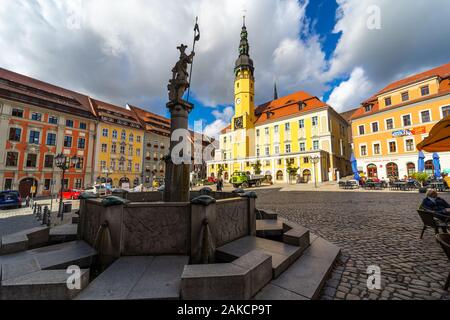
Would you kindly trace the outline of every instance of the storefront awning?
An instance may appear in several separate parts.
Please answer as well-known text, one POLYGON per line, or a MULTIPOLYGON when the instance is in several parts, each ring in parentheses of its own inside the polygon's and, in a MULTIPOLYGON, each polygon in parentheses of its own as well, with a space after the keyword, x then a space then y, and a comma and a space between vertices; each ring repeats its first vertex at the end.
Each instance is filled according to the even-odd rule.
POLYGON ((428 137, 423 141, 416 146, 419 151, 435 152, 441 152, 450 151, 450 116, 447 116, 438 123, 432 128, 428 137))

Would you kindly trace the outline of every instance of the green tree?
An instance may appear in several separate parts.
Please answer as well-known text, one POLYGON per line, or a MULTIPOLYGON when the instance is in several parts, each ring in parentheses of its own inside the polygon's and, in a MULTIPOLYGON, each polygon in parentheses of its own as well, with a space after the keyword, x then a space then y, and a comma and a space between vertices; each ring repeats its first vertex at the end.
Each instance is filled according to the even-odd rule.
POLYGON ((297 175, 297 173, 299 169, 299 167, 295 167, 292 163, 288 163, 287 168, 286 170, 288 175, 289 179, 290 180, 297 175))
POLYGON ((254 172, 256 175, 260 175, 262 172, 261 168, 261 164, 260 160, 256 160, 258 161, 254 164, 252 164, 252 169, 253 167, 254 172))
POLYGON ((224 165, 220 164, 218 166, 218 170, 217 172, 218 178, 222 176, 224 169, 224 165))
POLYGON ((416 180, 420 183, 422 187, 429 177, 430 176, 426 173, 424 172, 415 172, 412 176, 412 178, 416 180))

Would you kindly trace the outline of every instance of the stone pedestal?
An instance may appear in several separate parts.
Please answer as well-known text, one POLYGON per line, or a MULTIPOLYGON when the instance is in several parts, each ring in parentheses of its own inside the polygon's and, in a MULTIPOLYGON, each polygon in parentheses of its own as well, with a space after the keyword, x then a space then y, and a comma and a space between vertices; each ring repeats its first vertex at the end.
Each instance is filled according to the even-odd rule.
POLYGON ((168 103, 166 107, 170 110, 171 116, 171 138, 169 154, 166 160, 166 170, 165 179, 164 202, 189 202, 190 165, 192 161, 192 144, 190 140, 190 134, 188 130, 188 116, 194 105, 182 100, 174 101, 168 103), (178 152, 172 152, 183 149, 182 155, 178 152))

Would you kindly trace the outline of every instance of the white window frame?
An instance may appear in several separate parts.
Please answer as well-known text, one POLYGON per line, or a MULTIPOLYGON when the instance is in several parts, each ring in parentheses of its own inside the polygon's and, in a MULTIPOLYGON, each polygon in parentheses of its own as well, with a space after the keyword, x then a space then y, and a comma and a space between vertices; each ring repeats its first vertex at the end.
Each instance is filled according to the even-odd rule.
POLYGON ((372 144, 372 153, 374 156, 378 156, 382 154, 382 145, 380 141, 373 141, 372 144), (378 144, 380 149, 380 153, 375 153, 375 145, 376 145, 378 144))
MULTIPOLYGON (((30 139, 31 133, 32 131, 37 132, 39 132, 39 142, 36 144, 37 143, 32 143, 33 145, 41 145, 42 143, 42 129, 30 128, 28 128, 27 138, 26 142, 28 143, 26 144, 30 144, 30 139)), ((23 130, 22 128, 22 132, 23 134, 23 130)))
POLYGON ((406 102, 410 101, 410 95, 409 90, 405 90, 407 91, 402 91, 400 94, 401 100, 402 102, 406 102), (403 94, 406 94, 404 93, 408 94, 408 99, 404 100, 403 99, 403 94))
POLYGON ((433 122, 431 109, 423 109, 425 110, 420 110, 418 113, 420 121, 420 123, 429 123, 433 122), (429 122, 423 122, 422 116, 422 112, 426 112, 424 111, 428 111, 430 120, 429 122))
POLYGON ((317 116, 313 116, 311 119, 311 121, 312 127, 316 127, 319 126, 319 117, 317 116), (314 124, 314 118, 316 118, 316 124, 314 124))
POLYGON ((305 127, 305 121, 304 119, 300 119, 298 120, 299 128, 300 129, 304 129, 305 127))
POLYGON ((108 128, 103 128, 102 131, 102 137, 108 137, 109 136, 109 132, 108 128), (105 134, 106 131, 106 136, 105 134))
POLYGON ((306 142, 300 142, 299 145, 299 151, 301 152, 305 152, 306 150, 306 142), (304 146, 303 151, 302 149, 302 145, 304 146))
POLYGON ((443 108, 446 107, 450 107, 450 104, 445 104, 447 105, 441 105, 439 108, 440 115, 440 119, 443 119, 444 117, 443 112, 443 108))
POLYGON ((359 144, 359 153, 361 157, 368 157, 369 155, 367 144, 368 143, 363 143, 359 144), (364 156, 362 153, 362 147, 365 147, 366 151, 366 153, 364 156))
POLYGON ((401 116, 401 119, 402 127, 409 127, 413 126, 413 123, 412 114, 410 113, 406 114, 402 114, 401 116), (406 126, 404 124, 404 118, 405 116, 409 116, 410 118, 410 125, 406 126))
POLYGON ((380 131, 380 128, 379 121, 373 121, 375 122, 371 122, 370 127, 372 133, 376 133, 380 131), (377 124, 377 131, 373 131, 373 124, 377 123, 375 124, 377 124))
POLYGON ((399 151, 397 139, 388 139, 387 142, 387 154, 398 154, 399 151), (390 149, 390 142, 395 142, 396 146, 396 152, 391 152, 390 149))
POLYGON ((312 143, 312 148, 315 152, 316 151, 320 150, 320 141, 318 140, 313 140, 312 143), (317 142, 318 149, 317 147, 317 150, 314 146, 315 142, 317 142))
POLYGON ((395 124, 395 120, 392 116, 391 118, 386 118, 385 121, 385 129, 386 131, 390 130, 394 130, 396 128, 395 124), (392 120, 393 127, 391 128, 393 129, 388 129, 387 122, 388 120, 392 120))
POLYGON ((274 153, 275 155, 279 155, 280 153, 280 146, 279 145, 275 145, 274 148, 274 153), (278 152, 277 150, 278 148, 278 152))
POLYGON ((362 125, 358 125, 358 136, 362 136, 366 134, 365 126, 363 123, 362 125), (363 129, 364 133, 362 134, 361 135, 361 131, 360 129, 362 126, 364 130, 363 129))
POLYGON ((292 153, 292 151, 291 144, 287 143, 289 144, 285 144, 285 153, 287 154, 292 153), (288 152, 288 148, 289 146, 289 150, 288 152))
POLYGON ((415 145, 416 145, 415 141, 415 137, 413 136, 405 136, 403 140, 404 140, 404 152, 407 153, 416 152, 416 150, 415 145), (413 146, 414 146, 413 150, 407 150, 407 148, 406 141, 408 140, 413 140, 413 146))

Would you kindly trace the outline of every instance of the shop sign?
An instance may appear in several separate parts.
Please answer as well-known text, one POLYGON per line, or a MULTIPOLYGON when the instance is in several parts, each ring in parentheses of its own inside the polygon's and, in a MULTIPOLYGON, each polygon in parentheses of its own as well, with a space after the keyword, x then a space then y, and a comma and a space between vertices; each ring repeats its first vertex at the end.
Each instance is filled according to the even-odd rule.
POLYGON ((410 129, 405 129, 394 131, 392 132, 392 136, 395 137, 399 137, 417 135, 426 133, 426 127, 424 126, 420 126, 422 127, 417 127, 410 129))

